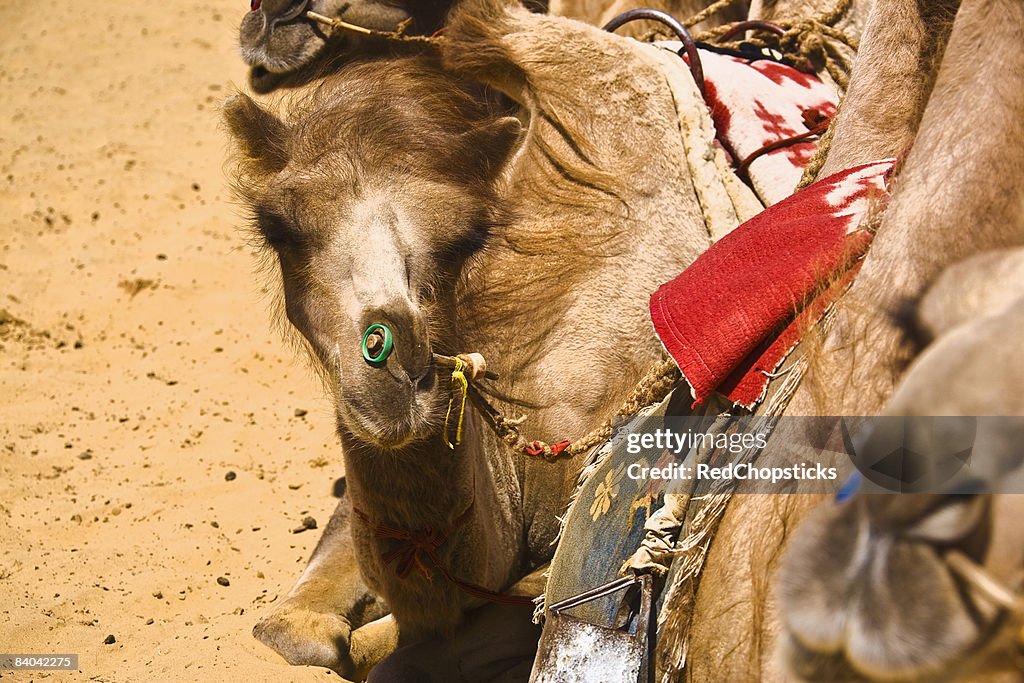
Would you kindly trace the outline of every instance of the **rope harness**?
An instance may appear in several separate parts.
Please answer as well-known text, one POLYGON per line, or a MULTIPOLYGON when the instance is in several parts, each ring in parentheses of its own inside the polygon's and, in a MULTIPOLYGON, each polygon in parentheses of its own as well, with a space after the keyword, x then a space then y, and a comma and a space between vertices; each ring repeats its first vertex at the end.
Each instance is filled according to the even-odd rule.
MULTIPOLYGON (((833 9, 818 16, 798 21, 766 22, 754 21, 723 25, 700 33, 695 39, 700 42, 716 42, 740 51, 761 50, 770 50, 778 53, 782 59, 805 71, 814 71, 824 68, 840 87, 845 91, 847 87, 851 65, 832 41, 840 42, 855 52, 859 49, 859 43, 834 26, 849 10, 852 0, 838 0, 833 9), (766 36, 761 38, 749 37, 738 41, 726 42, 740 31, 755 31, 766 36)), ((719 0, 684 22, 685 27, 691 27, 738 3, 742 0, 719 0)))
MULTIPOLYGON (((515 451, 529 456, 542 458, 551 462, 561 457, 571 458, 588 451, 608 440, 615 433, 612 419, 576 440, 563 440, 551 444, 541 440, 526 440, 519 429, 526 417, 507 418, 488 401, 476 387, 469 386, 469 396, 474 405, 497 436, 515 451)), ((681 375, 673 360, 667 359, 659 363, 646 373, 619 409, 617 415, 628 417, 636 415, 645 406, 659 402, 667 396, 681 379, 681 375)))

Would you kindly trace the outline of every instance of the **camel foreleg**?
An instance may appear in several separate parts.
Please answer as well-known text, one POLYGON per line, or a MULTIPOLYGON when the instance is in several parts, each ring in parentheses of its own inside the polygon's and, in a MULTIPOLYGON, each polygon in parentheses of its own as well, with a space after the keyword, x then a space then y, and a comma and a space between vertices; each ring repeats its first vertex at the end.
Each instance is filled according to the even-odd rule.
POLYGON ((341 499, 303 573, 284 601, 254 627, 253 635, 293 665, 324 666, 346 677, 363 676, 381 659, 389 654, 397 645, 397 631, 391 618, 381 619, 388 613, 385 604, 368 589, 360 574, 352 545, 350 528, 351 504, 347 496, 341 499))

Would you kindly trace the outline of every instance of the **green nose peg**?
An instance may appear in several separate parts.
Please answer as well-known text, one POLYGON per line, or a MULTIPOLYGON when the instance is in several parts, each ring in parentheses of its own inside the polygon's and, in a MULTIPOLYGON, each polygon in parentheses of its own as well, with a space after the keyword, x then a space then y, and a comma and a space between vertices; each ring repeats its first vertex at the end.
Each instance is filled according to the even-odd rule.
POLYGON ((393 335, 390 329, 382 324, 372 324, 367 328, 362 337, 361 349, 364 360, 372 366, 377 367, 383 366, 393 351, 393 335))

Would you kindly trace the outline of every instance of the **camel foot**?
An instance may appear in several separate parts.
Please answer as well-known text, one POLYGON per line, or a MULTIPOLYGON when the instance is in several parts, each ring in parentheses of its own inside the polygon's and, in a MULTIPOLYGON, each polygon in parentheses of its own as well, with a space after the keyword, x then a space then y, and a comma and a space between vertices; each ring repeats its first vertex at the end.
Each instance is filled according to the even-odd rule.
POLYGON ((340 615, 313 611, 286 601, 256 625, 252 631, 255 638, 281 655, 289 664, 317 666, 331 669, 344 677, 352 677, 357 671, 350 653, 352 630, 350 623, 340 615))

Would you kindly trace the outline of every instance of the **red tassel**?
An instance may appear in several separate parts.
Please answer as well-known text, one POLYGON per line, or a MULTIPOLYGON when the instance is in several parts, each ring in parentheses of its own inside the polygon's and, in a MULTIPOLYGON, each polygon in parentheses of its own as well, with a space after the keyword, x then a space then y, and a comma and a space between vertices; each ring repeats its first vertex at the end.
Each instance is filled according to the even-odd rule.
POLYGON ((569 447, 571 442, 569 440, 565 440, 552 445, 551 448, 553 458, 558 456, 569 447))
POLYGON ((544 444, 539 441, 535 441, 529 445, 524 448, 524 452, 532 456, 540 456, 544 454, 544 444))
POLYGON ((572 443, 568 440, 564 440, 549 446, 543 442, 539 441, 535 441, 524 447, 524 453, 535 457, 546 456, 546 449, 550 449, 550 453, 549 457, 553 459, 557 457, 565 451, 572 443))

